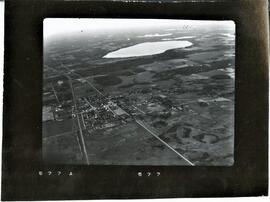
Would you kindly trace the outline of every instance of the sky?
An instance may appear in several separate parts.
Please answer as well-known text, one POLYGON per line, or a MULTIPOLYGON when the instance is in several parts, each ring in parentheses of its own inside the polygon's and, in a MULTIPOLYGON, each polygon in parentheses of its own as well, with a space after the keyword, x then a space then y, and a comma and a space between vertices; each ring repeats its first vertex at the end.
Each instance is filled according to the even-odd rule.
POLYGON ((177 26, 181 27, 188 26, 212 26, 221 25, 230 28, 234 28, 235 25, 233 21, 212 21, 190 20, 179 20, 157 19, 121 19, 99 18, 46 18, 43 22, 44 34, 44 38, 46 38, 57 34, 61 34, 65 33, 86 31, 93 32, 113 30, 127 30, 139 28, 143 28, 150 29, 154 27, 160 27, 164 26, 168 27, 172 26, 173 27, 177 26))

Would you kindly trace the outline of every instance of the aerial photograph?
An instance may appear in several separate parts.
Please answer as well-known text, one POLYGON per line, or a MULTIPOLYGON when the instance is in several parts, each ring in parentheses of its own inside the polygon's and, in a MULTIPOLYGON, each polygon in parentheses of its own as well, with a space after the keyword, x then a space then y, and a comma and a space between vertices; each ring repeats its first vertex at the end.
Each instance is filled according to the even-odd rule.
POLYGON ((43 78, 42 107, 42 153, 44 162, 50 164, 85 165, 142 165, 165 166, 232 166, 234 162, 234 116, 235 82, 235 23, 230 21, 189 20, 171 19, 75 18, 46 18, 43 22, 43 78))

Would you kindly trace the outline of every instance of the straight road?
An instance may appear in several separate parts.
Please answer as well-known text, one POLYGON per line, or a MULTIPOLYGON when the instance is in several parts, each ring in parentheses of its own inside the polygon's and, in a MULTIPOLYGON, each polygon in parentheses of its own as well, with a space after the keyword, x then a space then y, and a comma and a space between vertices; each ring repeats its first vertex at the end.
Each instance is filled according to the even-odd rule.
MULTIPOLYGON (((167 143, 160 138, 150 129, 141 121, 136 119, 134 121, 145 130, 153 136, 168 148, 176 154, 188 164, 188 165, 195 166, 195 164, 193 163, 177 151, 173 148, 167 143)), ((102 93, 97 89, 97 87, 96 89, 92 83, 91 83, 86 79, 83 80, 88 83, 89 86, 93 88, 96 92, 104 97, 107 97, 102 93)), ((62 66, 63 67, 70 73, 78 76, 81 78, 83 78, 83 76, 79 74, 72 72, 69 68, 62 66)), ((80 128, 80 133, 83 140, 83 136, 79 120, 78 118, 78 124, 80 128)), ((131 105, 142 113, 144 114, 146 113, 142 111, 137 108, 137 107, 133 105, 131 105)), ((88 161, 88 156, 86 150, 87 149, 85 149, 86 156, 88 161)), ((73 86, 72 88, 72 93, 73 95, 74 93, 73 90, 73 86)), ((73 96, 75 100, 74 101, 74 102, 76 101, 75 96, 75 94, 74 96, 73 96)), ((108 109, 111 110, 113 114, 115 114, 110 108, 108 109)), ((74 107, 77 109, 77 106, 74 107)), ((70 76, 69 79, 71 79, 70 76)), ((121 109, 119 106, 118 107, 121 109)), ((124 111, 123 108, 122 110, 124 111)), ((77 117, 79 117, 78 115, 77 117)), ((85 143, 84 146, 85 147, 85 143)), ((88 162, 89 164, 89 161, 88 162)))
POLYGON ((139 111, 144 114, 147 114, 145 112, 138 108, 134 105, 132 105, 133 107, 139 111))
POLYGON ((135 122, 145 129, 147 131, 153 136, 161 142, 172 151, 175 153, 181 158, 189 164, 189 165, 194 166, 196 165, 193 163, 177 151, 173 148, 167 143, 160 138, 152 131, 145 125, 142 121, 138 120, 135 119, 135 122))
POLYGON ((72 93, 73 100, 75 109, 74 109, 76 116, 79 129, 79 141, 82 149, 81 149, 83 152, 84 159, 86 160, 86 164, 89 165, 89 160, 87 152, 84 138, 82 129, 81 124, 82 121, 84 121, 79 119, 82 118, 77 112, 78 112, 77 103, 76 104, 76 99, 73 87, 72 82, 70 77, 66 75, 67 79, 68 78, 70 85, 70 86, 72 93))

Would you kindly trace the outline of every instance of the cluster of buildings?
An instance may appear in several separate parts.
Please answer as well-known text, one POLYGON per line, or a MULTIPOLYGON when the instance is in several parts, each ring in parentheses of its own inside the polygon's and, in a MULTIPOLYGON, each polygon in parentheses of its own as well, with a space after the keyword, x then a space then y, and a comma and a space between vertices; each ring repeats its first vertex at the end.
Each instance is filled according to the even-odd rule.
POLYGON ((129 114, 112 101, 97 94, 89 97, 85 97, 77 99, 78 103, 77 105, 78 107, 78 113, 81 114, 83 121, 85 129, 92 130, 109 128, 125 124, 129 121, 131 121, 131 118, 129 114))
MULTIPOLYGON (((162 89, 155 85, 153 85, 149 92, 145 92, 144 88, 132 89, 135 91, 126 91, 119 93, 114 92, 108 95, 104 96, 93 91, 77 98, 76 101, 76 110, 73 102, 70 87, 67 85, 68 81, 59 81, 55 83, 55 87, 47 85, 43 95, 45 102, 43 106, 43 121, 61 121, 73 118, 77 116, 81 116, 83 128, 89 130, 106 129, 126 124, 137 119, 156 122, 164 121, 172 115, 184 110, 185 106, 180 105, 175 99, 172 99, 177 88, 168 89, 166 88, 162 89)), ((199 104, 205 104, 200 102, 199 102, 199 104)))

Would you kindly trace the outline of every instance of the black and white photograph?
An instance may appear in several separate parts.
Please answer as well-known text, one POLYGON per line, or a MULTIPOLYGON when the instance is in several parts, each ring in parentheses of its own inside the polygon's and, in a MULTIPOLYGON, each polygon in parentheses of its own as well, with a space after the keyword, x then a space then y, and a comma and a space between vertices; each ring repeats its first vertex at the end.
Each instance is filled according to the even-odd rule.
POLYGON ((235 22, 228 21, 164 19, 84 18, 46 18, 43 22, 43 65, 42 120, 42 149, 43 161, 50 164, 85 165, 138 165, 161 166, 232 166, 234 162, 234 114, 235 92, 235 22))

